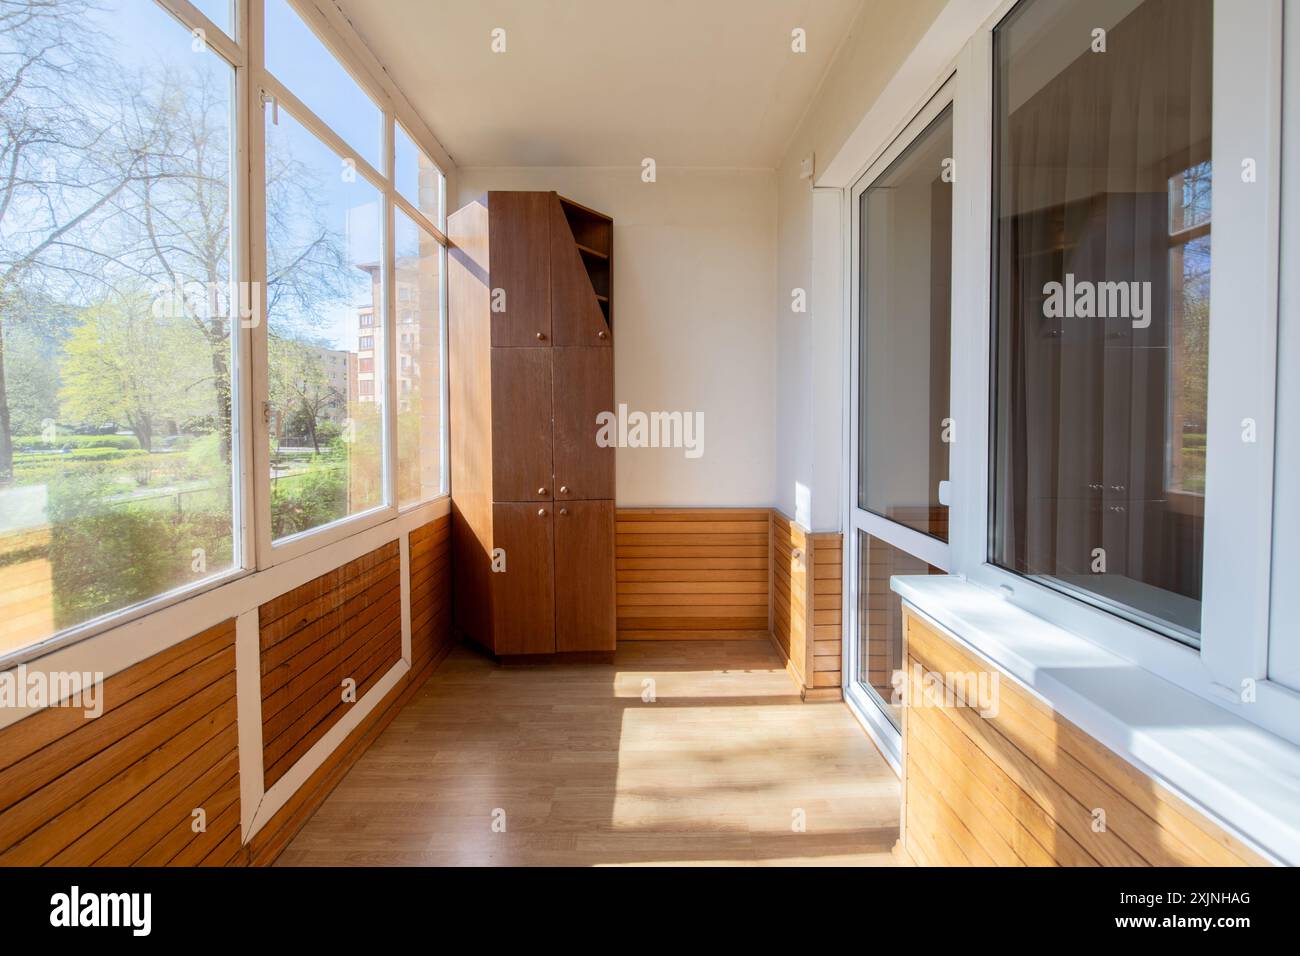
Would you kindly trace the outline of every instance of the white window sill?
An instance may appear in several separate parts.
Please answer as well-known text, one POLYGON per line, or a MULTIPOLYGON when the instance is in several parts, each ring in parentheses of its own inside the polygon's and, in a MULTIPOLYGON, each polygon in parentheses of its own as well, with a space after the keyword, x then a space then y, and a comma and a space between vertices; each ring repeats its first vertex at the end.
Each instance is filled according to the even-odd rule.
POLYGON ((1061 715, 1249 843, 1264 856, 1291 865, 1300 865, 1300 748, 1079 636, 1012 605, 996 593, 953 576, 894 576, 890 586, 913 609, 936 624, 957 641, 1031 689, 1061 715))

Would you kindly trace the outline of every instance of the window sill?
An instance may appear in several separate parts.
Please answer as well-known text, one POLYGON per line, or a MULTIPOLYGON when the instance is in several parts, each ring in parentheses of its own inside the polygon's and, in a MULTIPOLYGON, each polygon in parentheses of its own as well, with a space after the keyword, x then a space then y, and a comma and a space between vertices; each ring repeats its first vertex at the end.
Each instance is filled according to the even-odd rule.
POLYGON ((1229 829, 1241 835, 1266 856, 1291 865, 1300 865, 1300 748, 1291 743, 1087 640, 1009 603, 993 592, 954 576, 894 576, 890 586, 910 606, 961 643, 1036 693, 1063 717, 1229 829))

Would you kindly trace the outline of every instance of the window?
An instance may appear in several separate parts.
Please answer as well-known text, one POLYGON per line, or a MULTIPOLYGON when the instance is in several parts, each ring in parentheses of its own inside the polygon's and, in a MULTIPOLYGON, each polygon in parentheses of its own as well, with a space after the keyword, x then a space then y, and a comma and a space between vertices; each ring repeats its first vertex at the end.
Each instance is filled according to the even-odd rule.
POLYGON ((382 169, 383 118, 380 110, 357 82, 317 37, 285 0, 264 0, 266 69, 288 88, 333 131, 358 153, 359 157, 375 169, 382 169))
POLYGON ((1089 50, 1095 10, 1076 0, 1034 0, 1022 4, 995 30, 995 133, 994 412, 991 546, 993 563, 1188 643, 1198 643, 1201 626, 1209 312, 1211 158, 1212 4, 1209 0, 1130 0, 1108 7, 1105 54, 1089 50), (1082 36, 1065 56, 1061 45, 1082 36))
POLYGON ((327 355, 335 354, 359 374, 357 328, 375 326, 382 307, 379 270, 370 266, 382 261, 383 207, 381 192, 362 177, 349 175, 336 154, 282 108, 275 124, 269 111, 266 119, 268 362, 270 401, 278 413, 279 431, 271 435, 271 532, 274 541, 383 505, 385 498, 383 479, 384 429, 381 403, 354 403, 351 395, 374 396, 373 380, 360 389, 332 380, 323 368, 327 355), (281 294, 281 283, 293 291, 281 294))
POLYGON ((441 289, 443 273, 443 248, 433 236, 400 211, 395 211, 396 274, 398 284, 412 289, 411 300, 419 309, 408 314, 417 325, 414 331, 402 334, 399 352, 399 367, 404 377, 401 384, 402 404, 398 412, 398 501, 403 506, 436 495, 443 486, 442 326, 441 289))
POLYGON ((0 514, 0 656, 52 639, 74 641, 258 566, 270 565, 397 516, 398 504, 417 504, 443 493, 442 448, 419 449, 414 440, 442 441, 442 173, 397 121, 405 104, 333 55, 347 49, 296 0, 99 1, 94 3, 6 0, 22 16, 6 17, 0 37, 0 169, 0 514), (390 354, 394 253, 385 241, 391 217, 399 208, 419 232, 417 274, 402 298, 412 318, 404 372, 390 354), (399 494, 397 442, 387 440, 400 409, 420 419, 400 452, 421 477, 399 494), (399 150, 414 173, 409 201, 383 170, 399 150), (246 117, 236 79, 262 94, 263 117, 246 117), (264 62, 238 24, 265 29, 264 62), (248 228, 254 209, 264 215, 265 245, 249 245, 263 230, 248 228), (236 148, 261 159, 257 166, 233 162, 236 148), (235 142, 250 118, 248 143, 235 142), (251 446, 256 468, 239 458, 251 446))
POLYGON ((222 576, 236 566, 234 367, 239 358, 231 320, 232 251, 230 213, 237 199, 230 159, 235 121, 233 68, 209 49, 193 50, 190 32, 153 3, 105 0, 94 5, 34 4, 0 32, 0 124, 6 131, 0 139, 0 326, 0 582, 1 654, 174 591, 222 576))
POLYGON ((948 479, 949 407, 950 289, 952 230, 952 109, 950 105, 860 197, 861 307, 858 470, 858 507, 946 542, 947 516, 939 486, 948 479))
POLYGON ((444 179, 440 171, 428 156, 413 141, 399 122, 395 129, 395 150, 394 154, 396 187, 400 195, 436 225, 442 226, 444 213, 443 205, 444 179))

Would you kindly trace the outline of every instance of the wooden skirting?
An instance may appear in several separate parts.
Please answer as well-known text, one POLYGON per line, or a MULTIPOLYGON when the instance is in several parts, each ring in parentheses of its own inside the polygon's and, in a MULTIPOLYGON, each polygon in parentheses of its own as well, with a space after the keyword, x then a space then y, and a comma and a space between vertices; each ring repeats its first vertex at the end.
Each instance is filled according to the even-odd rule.
POLYGON ((771 514, 772 612, 772 637, 804 699, 841 699, 841 615, 842 537, 838 532, 810 532, 776 509, 771 514))
POLYGON ((1229 833, 1064 718, 1020 684, 907 609, 905 619, 908 700, 904 712, 903 852, 920 865, 1201 865, 1224 866, 1265 864, 1264 860, 1229 833), (983 700, 974 698, 983 680, 983 700))
POLYGON ((89 720, 81 707, 50 707, 0 730, 0 865, 221 865, 240 862, 240 791, 236 720, 235 623, 233 618, 107 678, 100 689, 104 713, 89 720))
POLYGON ((769 572, 769 509, 659 509, 621 508, 616 513, 617 640, 751 639, 768 634, 769 572))

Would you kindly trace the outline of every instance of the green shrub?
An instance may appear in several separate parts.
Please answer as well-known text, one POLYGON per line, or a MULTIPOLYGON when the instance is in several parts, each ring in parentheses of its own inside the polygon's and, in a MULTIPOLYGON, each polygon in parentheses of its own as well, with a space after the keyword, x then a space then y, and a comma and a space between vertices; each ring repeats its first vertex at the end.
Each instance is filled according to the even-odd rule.
POLYGON ((49 551, 54 587, 56 627, 72 627, 90 618, 144 601, 229 566, 232 559, 232 528, 229 514, 219 511, 192 511, 179 516, 172 510, 147 508, 105 500, 117 491, 117 484, 103 471, 86 471, 60 476, 50 483, 48 509, 51 527, 49 551), (205 552, 206 571, 193 569, 195 548, 205 552))
POLYGON ((110 461, 133 456, 141 456, 149 454, 140 448, 130 449, 123 449, 112 447, 89 447, 68 451, 35 451, 25 453, 15 459, 16 467, 28 462, 39 464, 53 461, 68 462, 97 461, 110 461))
POLYGON ((16 452, 45 451, 64 449, 86 449, 97 448, 127 450, 139 450, 140 446, 138 439, 130 435, 64 435, 56 435, 52 442, 48 441, 42 436, 18 436, 13 439, 13 446, 16 452))
POLYGON ((281 479, 273 483, 272 500, 272 535, 277 539, 337 520, 347 514, 347 486, 342 469, 325 467, 310 471, 305 474, 281 479))

